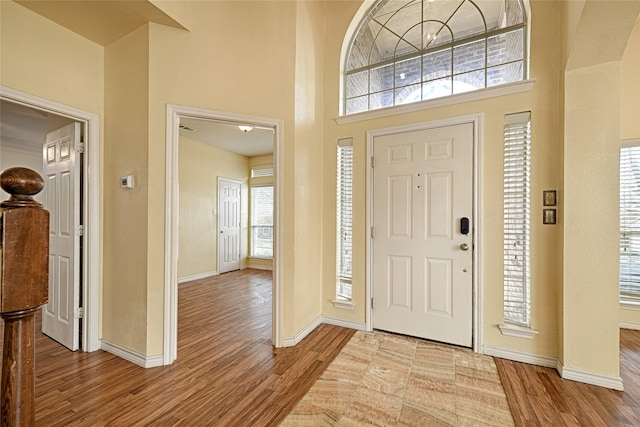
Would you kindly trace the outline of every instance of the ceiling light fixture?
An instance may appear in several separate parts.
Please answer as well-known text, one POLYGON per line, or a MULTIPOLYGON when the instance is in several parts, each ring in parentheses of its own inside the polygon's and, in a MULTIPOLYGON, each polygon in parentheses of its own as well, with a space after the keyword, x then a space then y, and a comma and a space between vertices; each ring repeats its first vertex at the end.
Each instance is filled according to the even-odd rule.
POLYGON ((255 127, 244 125, 239 125, 238 127, 240 130, 241 131, 245 133, 252 131, 254 128, 255 127))

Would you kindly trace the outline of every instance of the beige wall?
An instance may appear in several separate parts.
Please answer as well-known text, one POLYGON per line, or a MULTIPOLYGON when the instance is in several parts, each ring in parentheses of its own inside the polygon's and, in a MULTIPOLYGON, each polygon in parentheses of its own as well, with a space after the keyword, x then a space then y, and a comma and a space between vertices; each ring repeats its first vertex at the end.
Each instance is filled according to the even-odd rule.
POLYGON ((104 258, 103 325, 103 340, 146 355, 149 348, 147 328, 148 297, 147 256, 148 247, 148 199, 150 192, 150 183, 148 159, 149 143, 149 132, 147 121, 149 107, 148 78, 149 56, 148 48, 149 26, 143 26, 105 48, 105 130, 104 153, 104 225, 103 250, 104 258), (120 187, 120 177, 133 174, 135 182, 135 189, 124 189, 120 187))
POLYGON ((568 220, 564 225, 563 308, 562 312, 563 344, 560 360, 566 368, 596 373, 615 378, 619 376, 619 218, 617 213, 619 205, 619 146, 621 123, 621 61, 631 33, 640 12, 640 2, 611 2, 587 1, 582 11, 565 71, 564 136, 564 214, 568 220))
POLYGON ((181 136, 179 143, 179 238, 178 279, 207 274, 218 273, 218 217, 213 215, 213 209, 218 210, 218 177, 241 181, 241 215, 242 219, 241 244, 241 266, 246 265, 248 245, 248 179, 249 161, 247 157, 181 136))
POLYGON ((620 136, 621 140, 632 139, 640 139, 640 79, 637 77, 640 76, 640 18, 636 23, 630 36, 622 58, 621 69, 621 85, 622 89, 621 98, 621 113, 620 124, 621 122, 620 136))
POLYGON ((0 85, 32 94, 97 114, 102 115, 104 102, 103 94, 104 64, 102 47, 70 31, 11 1, 0 1, 0 50, 2 58, 0 62, 0 85))
POLYGON ((322 287, 325 262, 322 257, 322 232, 324 221, 322 214, 323 168, 323 128, 322 124, 323 112, 323 61, 324 49, 323 26, 323 4, 316 2, 299 2, 296 15, 295 88, 295 146, 293 150, 295 203, 290 213, 294 214, 295 227, 293 244, 295 253, 295 276, 291 285, 294 289, 294 309, 293 330, 288 330, 289 335, 295 334, 318 318, 321 313, 322 287))

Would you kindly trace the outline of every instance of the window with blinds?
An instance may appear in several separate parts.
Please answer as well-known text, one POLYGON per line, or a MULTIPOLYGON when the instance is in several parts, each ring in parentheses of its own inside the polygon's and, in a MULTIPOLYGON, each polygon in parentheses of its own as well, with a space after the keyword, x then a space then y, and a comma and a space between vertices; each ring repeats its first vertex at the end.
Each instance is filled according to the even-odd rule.
POLYGON ((619 284, 621 301, 640 301, 640 141, 636 141, 633 145, 622 146, 620 150, 620 271, 619 284))
POLYGON ((529 327, 530 323, 530 185, 531 151, 530 112, 505 115, 504 138, 504 287, 504 319, 509 322, 529 327))
POLYGON ((342 299, 351 300, 352 296, 352 189, 353 167, 353 150, 351 138, 338 140, 337 155, 337 257, 337 298, 342 299))
POLYGON ((273 258, 273 185, 251 186, 251 220, 250 256, 260 258, 273 258))

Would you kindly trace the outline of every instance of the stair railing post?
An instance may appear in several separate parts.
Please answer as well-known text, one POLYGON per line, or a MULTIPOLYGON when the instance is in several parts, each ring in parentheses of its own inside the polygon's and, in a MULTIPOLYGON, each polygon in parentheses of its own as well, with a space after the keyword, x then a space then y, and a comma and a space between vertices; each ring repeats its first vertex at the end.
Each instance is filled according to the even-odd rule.
POLYGON ((49 212, 32 198, 45 187, 42 177, 32 170, 24 168, 10 168, 0 174, 0 184, 3 190, 10 194, 9 200, 0 203, 0 315, 4 321, 4 333, 2 359, 2 374, 0 406, 2 426, 18 427, 35 425, 35 315, 40 306, 48 302, 49 212))

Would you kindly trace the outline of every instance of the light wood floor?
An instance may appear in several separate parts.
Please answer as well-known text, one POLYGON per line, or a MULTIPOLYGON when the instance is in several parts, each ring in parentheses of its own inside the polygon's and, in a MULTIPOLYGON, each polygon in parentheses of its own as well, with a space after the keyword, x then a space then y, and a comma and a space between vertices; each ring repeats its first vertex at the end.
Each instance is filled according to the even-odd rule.
MULTIPOLYGON (((144 369, 103 351, 88 353, 71 352, 40 333, 36 333, 36 426, 175 426, 275 426, 288 414, 354 334, 352 330, 326 325, 322 325, 295 347, 275 350, 271 345, 271 273, 255 270, 244 270, 180 285, 179 292, 179 340, 178 359, 172 366, 144 369)), ((621 371, 626 392, 619 392, 560 379, 554 370, 498 359, 496 361, 516 426, 572 425, 593 426, 640 426, 640 331, 621 330, 621 371)))

